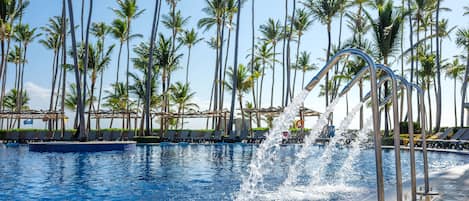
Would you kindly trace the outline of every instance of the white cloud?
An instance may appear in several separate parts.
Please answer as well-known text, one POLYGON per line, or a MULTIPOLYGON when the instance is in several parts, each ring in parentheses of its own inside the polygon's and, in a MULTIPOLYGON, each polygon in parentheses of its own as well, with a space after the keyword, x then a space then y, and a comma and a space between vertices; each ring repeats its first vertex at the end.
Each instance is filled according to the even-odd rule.
POLYGON ((49 107, 50 95, 50 91, 52 90, 43 87, 32 82, 26 82, 25 85, 25 89, 27 92, 30 98, 30 102, 29 104, 31 108, 36 109, 46 109, 49 107))

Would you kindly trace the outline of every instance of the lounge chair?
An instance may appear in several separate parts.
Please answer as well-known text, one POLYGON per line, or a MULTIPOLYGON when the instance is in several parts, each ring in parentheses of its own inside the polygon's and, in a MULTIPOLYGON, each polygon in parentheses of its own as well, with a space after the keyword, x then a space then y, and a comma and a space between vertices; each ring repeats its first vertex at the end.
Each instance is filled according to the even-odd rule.
POLYGON ((460 128, 451 138, 451 140, 457 140, 462 136, 468 131, 468 129, 462 128, 460 128))
POLYGON ((461 136, 460 137, 459 139, 462 140, 469 140, 469 130, 466 132, 461 136))
POLYGON ((18 141, 19 139, 19 133, 17 132, 7 132, 6 135, 6 140, 11 140, 18 141))
POLYGON ((444 140, 448 138, 449 134, 453 133, 453 128, 448 128, 443 132, 444 133, 440 132, 436 134, 436 139, 440 139, 444 140))
POLYGON ((63 140, 67 141, 71 141, 72 139, 72 137, 73 133, 71 132, 65 132, 63 138, 63 140))
POLYGON ((222 136, 224 133, 224 131, 214 131, 213 135, 213 139, 212 137, 212 133, 208 132, 206 133, 205 138, 208 140, 210 140, 214 142, 218 142, 222 141, 222 136))
POLYGON ((186 142, 190 140, 189 136, 190 132, 191 131, 187 131, 185 130, 183 131, 179 131, 178 134, 177 141, 180 142, 186 142))
POLYGON ((172 130, 168 130, 164 135, 164 139, 167 141, 173 142, 175 141, 176 131, 172 130))

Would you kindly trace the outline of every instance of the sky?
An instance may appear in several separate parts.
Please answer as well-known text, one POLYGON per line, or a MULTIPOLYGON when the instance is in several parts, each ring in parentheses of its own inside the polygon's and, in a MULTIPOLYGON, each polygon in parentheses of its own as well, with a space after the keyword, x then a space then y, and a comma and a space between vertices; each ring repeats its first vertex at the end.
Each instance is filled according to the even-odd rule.
MULTIPOLYGON (((208 109, 215 59, 215 51, 204 42, 214 36, 214 30, 205 31, 197 28, 197 21, 207 15, 201 11, 206 5, 205 0, 181 0, 176 9, 181 10, 183 17, 189 17, 188 23, 184 28, 188 29, 195 28, 205 40, 197 45, 192 49, 189 76, 190 86, 196 93, 194 100, 200 107, 200 111, 208 109)), ((34 109, 47 109, 49 104, 50 84, 52 73, 52 51, 47 49, 36 41, 28 47, 27 63, 24 77, 26 89, 31 98, 30 106, 34 109)), ((61 0, 31 0, 22 21, 33 27, 41 27, 47 24, 50 17, 61 14, 61 0)), ((311 53, 314 65, 323 66, 325 58, 325 50, 327 46, 327 34, 325 26, 315 21, 312 26, 304 35, 300 49, 311 53)), ((284 6, 284 1, 276 0, 255 0, 255 16, 256 38, 261 37, 258 27, 270 18, 282 21, 285 15, 284 6)), ((154 1, 137 0, 139 9, 145 9, 144 13, 132 22, 131 32, 143 34, 142 38, 131 41, 131 49, 140 43, 149 41, 154 5, 154 1)), ((247 64, 251 45, 251 1, 248 0, 241 10, 241 19, 239 49, 239 60, 241 64, 247 64)), ((461 27, 469 27, 469 16, 462 17, 464 0, 447 0, 442 2, 440 6, 452 9, 452 12, 441 12, 441 19, 449 19, 450 27, 457 25, 461 27)), ((453 82, 443 76, 442 85, 443 91, 442 126, 454 126, 453 101, 453 82)), ((110 24, 117 16, 113 13, 112 8, 117 8, 116 0, 94 0, 92 22, 103 22, 110 24)), ((317 86, 305 101, 305 107, 321 112, 325 110, 324 98, 318 98, 319 90, 317 86)), ((463 54, 463 49, 454 46, 455 30, 451 35, 451 40, 445 39, 443 43, 443 57, 452 59, 453 55, 463 54)), ((112 54, 112 60, 105 72, 104 86, 109 89, 111 83, 115 81, 117 58, 117 47, 112 54)), ((187 49, 183 47, 181 51, 184 55, 180 63, 181 68, 172 75, 173 81, 184 81, 187 49)), ((269 89, 272 79, 270 69, 265 79, 264 89, 263 106, 269 106, 271 94, 269 89)), ((277 70, 275 79, 276 87, 274 94, 274 104, 281 104, 281 71, 277 70)), ((334 118, 337 125, 346 115, 345 100, 341 100, 336 107, 334 118)), ((357 86, 348 94, 349 104, 349 110, 359 103, 357 86)), ((332 38, 334 43, 338 41, 339 21, 337 17, 333 22, 332 29, 332 38)), ((7 88, 13 88, 14 79, 14 67, 10 64, 8 75, 7 88)), ((186 124, 189 128, 202 128, 206 125, 204 120, 193 120, 186 124)), ((74 1, 75 23, 79 24, 79 16, 81 8, 80 1, 74 1)), ((343 41, 351 36, 351 31, 344 25, 343 41)), ((108 36, 105 44, 118 44, 118 40, 108 36)), ((169 14, 169 6, 163 1, 162 14, 169 14)), ((160 25, 159 32, 169 36, 169 30, 160 25)), ((318 72, 314 71, 306 74, 306 83, 318 72)), ((314 123, 314 118, 306 121, 306 127, 312 127, 314 123)), ((229 51, 229 60, 232 65, 234 53, 233 49, 229 51)), ((400 69, 400 65, 397 61, 390 66, 395 70, 400 69)), ((350 127, 358 128, 357 116, 350 127)), ((372 15, 376 15, 377 11, 369 8, 367 9, 372 15)), ((297 81, 296 92, 300 90, 301 81, 297 81)), ((224 104, 228 109, 230 98, 226 98, 224 104)), ((367 108, 365 114, 365 119, 372 114, 367 108)), ((459 96, 460 82, 457 87, 458 99, 458 104, 460 103, 459 96)), ((408 49, 407 38, 404 42, 404 48, 408 49)), ((125 55, 120 63, 125 63, 125 55)), ((36 122, 34 126, 44 125, 36 122)), ((407 28, 403 34, 408 35, 407 28)), ((68 74, 68 78, 72 78, 72 74, 68 74)), ((396 7, 401 1, 396 1, 396 7)), ((225 97, 230 97, 228 91, 225 97)), ((298 3, 296 7, 303 7, 298 3)), ((123 70, 120 77, 124 77, 123 70)), ((125 48, 122 54, 126 55, 125 48)), ((76 33, 80 35, 79 28, 76 33)), ((74 117, 68 112, 70 118, 74 117)), ((70 120, 67 126, 71 126, 70 120)), ((469 6, 467 1, 465 6, 469 6)), ((281 55, 277 58, 281 60, 281 55)), ((124 69, 124 64, 120 67, 124 69)), ((437 110, 433 106, 433 111, 437 110)))

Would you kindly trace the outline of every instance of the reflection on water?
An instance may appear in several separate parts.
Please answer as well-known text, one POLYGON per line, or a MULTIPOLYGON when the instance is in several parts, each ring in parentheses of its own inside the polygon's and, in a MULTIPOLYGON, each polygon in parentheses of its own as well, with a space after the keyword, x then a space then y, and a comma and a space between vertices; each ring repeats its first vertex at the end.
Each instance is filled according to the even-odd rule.
MULTIPOLYGON (((204 200, 231 200, 234 193, 239 190, 242 175, 247 174, 247 167, 257 147, 253 145, 238 144, 192 145, 183 145, 172 144, 163 146, 138 146, 136 150, 131 152, 71 153, 45 153, 29 152, 27 146, 12 148, 0 145, 0 200, 35 200, 39 198, 49 200, 140 200, 145 199, 204 200)), ((347 196, 366 193, 373 193, 375 178, 373 150, 365 150, 357 157, 360 162, 354 164, 355 172, 348 176, 347 196)), ((269 168, 265 180, 265 189, 276 189, 285 179, 289 171, 285 168, 294 163, 292 156, 302 148, 298 145, 283 146, 278 157, 273 159, 275 167, 269 168)), ((429 153, 431 171, 437 171, 469 162, 467 157, 453 154, 429 153)), ((322 173, 323 181, 333 181, 336 173, 347 156, 348 149, 341 149, 331 157, 334 162, 322 173)), ((383 151, 384 170, 386 177, 385 182, 392 183, 394 172, 393 151, 383 151)), ((317 159, 325 149, 323 147, 314 146, 310 157, 304 165, 305 170, 314 172, 320 163, 317 159)), ((409 178, 408 152, 403 151, 403 178, 409 178)), ((417 151, 417 170, 421 175, 422 163, 421 157, 417 151)), ((266 199, 272 199, 275 194, 265 195, 266 199)), ((322 189, 318 187, 317 190, 324 192, 332 189, 322 189)), ((306 182, 311 178, 303 177, 300 179, 306 182)), ((301 191, 301 189, 295 189, 291 191, 301 191)), ((336 199, 343 198, 340 194, 336 199)))

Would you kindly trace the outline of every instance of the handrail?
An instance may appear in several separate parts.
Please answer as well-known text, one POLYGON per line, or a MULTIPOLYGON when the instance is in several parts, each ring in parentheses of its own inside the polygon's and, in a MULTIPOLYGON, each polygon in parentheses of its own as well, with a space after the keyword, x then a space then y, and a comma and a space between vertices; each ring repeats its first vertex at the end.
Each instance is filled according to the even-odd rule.
POLYGON ((368 70, 362 74, 359 74, 359 76, 363 76, 367 71, 370 75, 371 94, 373 121, 374 136, 375 156, 376 168, 377 190, 377 201, 384 201, 384 183, 382 165, 381 133, 380 128, 379 115, 378 102, 377 89, 376 66, 372 58, 368 55, 362 51, 358 49, 351 48, 349 49, 345 49, 340 51, 329 60, 324 67, 320 70, 316 76, 312 78, 310 82, 306 85, 305 89, 309 91, 313 90, 319 82, 342 57, 349 55, 354 55, 359 57, 363 59, 367 64, 368 70))
POLYGON ((425 113, 424 91, 417 85, 413 83, 411 83, 411 85, 417 92, 419 96, 420 103, 419 108, 420 106, 420 113, 421 117, 420 119, 421 123, 421 127, 422 133, 421 132, 422 146, 423 157, 424 171, 424 194, 429 194, 430 192, 429 184, 428 167, 427 149, 426 142, 426 111, 425 113))

